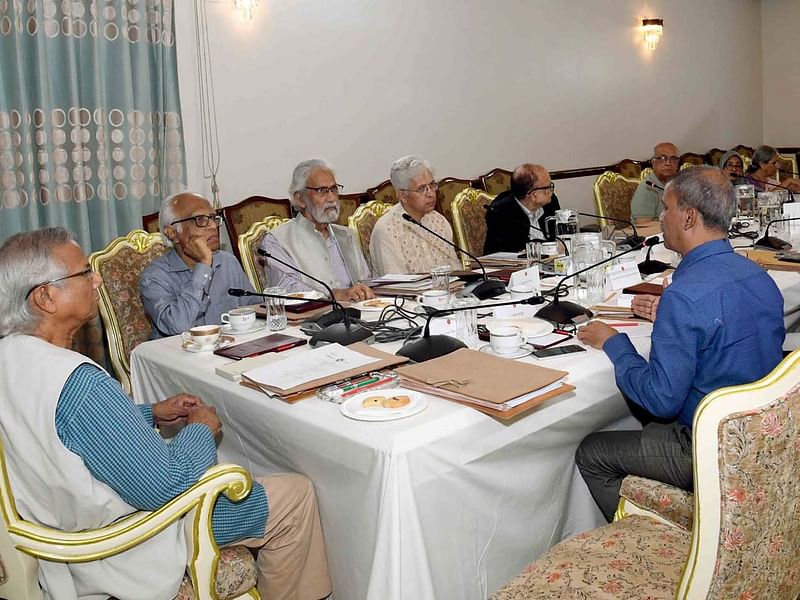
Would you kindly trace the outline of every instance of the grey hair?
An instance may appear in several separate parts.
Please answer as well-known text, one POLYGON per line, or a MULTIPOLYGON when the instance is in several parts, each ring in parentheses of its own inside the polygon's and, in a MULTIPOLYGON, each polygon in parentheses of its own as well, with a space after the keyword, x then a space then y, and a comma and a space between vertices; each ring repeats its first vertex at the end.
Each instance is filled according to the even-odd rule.
POLYGON ((433 175, 434 171, 430 163, 425 159, 419 156, 409 155, 398 159, 393 163, 390 173, 390 180, 396 192, 407 189, 411 178, 419 172, 423 170, 427 170, 433 175))
POLYGON ((0 337, 16 334, 26 334, 34 331, 40 319, 39 315, 31 309, 26 296, 31 289, 39 284, 63 277, 67 275, 66 267, 52 257, 52 252, 55 247, 75 241, 73 234, 62 227, 51 227, 37 230, 19 233, 9 238, 0 248, 0 337))
POLYGON ((761 163, 770 161, 769 160, 774 156, 778 155, 778 151, 773 146, 763 145, 757 148, 753 154, 751 166, 751 170, 754 171, 760 168, 761 163))
MULTIPOLYGON (((178 197, 191 192, 187 190, 183 190, 172 194, 163 199, 159 213, 159 228, 166 246, 171 247, 174 245, 171 239, 168 238, 165 231, 166 227, 171 225, 176 219, 176 206, 178 197)), ((178 224, 174 226, 179 231, 183 224, 178 224)))
POLYGON ((335 171, 333 165, 325 159, 317 158, 303 161, 296 166, 293 172, 291 182, 288 190, 290 202, 293 208, 299 211, 300 207, 295 198, 295 193, 299 193, 303 199, 307 199, 307 192, 306 187, 310 173, 316 168, 320 168, 328 171, 335 176, 335 171))
POLYGON ((672 145, 672 146, 677 148, 674 143, 670 142, 659 142, 654 146, 653 151, 653 155, 651 156, 655 157, 658 156, 658 147, 664 145, 672 145))
POLYGON ((677 197, 677 203, 680 208, 693 208, 701 214, 706 228, 727 233, 737 208, 735 191, 729 179, 720 169, 710 166, 698 166, 693 168, 680 171, 667 185, 666 190, 674 192, 677 197))

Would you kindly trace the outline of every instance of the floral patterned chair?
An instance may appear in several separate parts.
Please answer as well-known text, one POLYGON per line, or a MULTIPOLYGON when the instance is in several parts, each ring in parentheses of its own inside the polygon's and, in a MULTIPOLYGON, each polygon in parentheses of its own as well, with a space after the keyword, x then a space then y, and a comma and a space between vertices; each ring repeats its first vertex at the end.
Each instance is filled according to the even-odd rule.
POLYGON ((391 205, 398 202, 394 188, 392 185, 390 180, 386 180, 372 188, 367 189, 366 194, 369 201, 376 201, 391 205))
POLYGON ((701 166, 705 164, 705 156, 697 153, 688 152, 681 155, 679 164, 681 168, 685 168, 686 165, 697 166, 701 166))
MULTIPOLYGON (((583 533, 554 547, 490 599, 507 600, 564 598, 609 599, 619 598, 680 599, 795 599, 800 591, 800 518, 800 478, 796 477, 800 466, 800 351, 795 351, 763 379, 753 383, 718 390, 705 397, 696 410, 693 427, 693 440, 695 492, 691 532, 666 520, 628 512, 629 503, 622 501, 613 524, 583 533)), ((669 504, 675 498, 663 498, 663 504, 669 504)))
POLYGON ((159 212, 155 212, 149 214, 143 215, 142 220, 142 229, 149 233, 158 233, 160 230, 160 225, 159 212))
POLYGON ((138 288, 141 273, 154 259, 166 253, 169 249, 165 244, 160 233, 149 234, 142 230, 134 230, 127 235, 116 239, 106 248, 90 255, 89 260, 92 269, 103 277, 104 283, 99 289, 100 301, 100 314, 105 328, 112 367, 126 392, 131 392, 129 355, 137 345, 149 338, 152 325, 144 310, 138 288))
POLYGON ((622 160, 613 167, 615 171, 619 173, 623 176, 630 179, 639 179, 642 171, 642 163, 633 159, 627 159, 622 159, 622 160))
POLYGON ((269 285, 263 264, 257 252, 265 235, 274 228, 286 222, 287 218, 275 216, 271 216, 253 224, 247 231, 238 237, 238 247, 243 269, 256 291, 264 290, 269 285))
POLYGON ((494 196, 510 189, 512 172, 501 168, 495 168, 487 174, 480 176, 481 187, 488 193, 494 196))
MULTIPOLYGON (((600 175, 593 185, 593 190, 597 214, 620 219, 631 220, 631 201, 640 181, 636 179, 631 179, 612 171, 606 171, 600 175)), ((605 220, 600 225, 606 225, 605 220)))
POLYGON ((361 248, 365 259, 371 271, 373 271, 373 267, 369 250, 371 235, 377 220, 392 207, 393 203, 386 203, 376 200, 372 200, 360 206, 353 215, 349 219, 348 226, 353 230, 355 237, 361 248))
POLYGON ((436 210, 445 216, 449 223, 453 226, 452 203, 459 192, 471 186, 472 182, 469 180, 448 177, 439 181, 437 195, 436 210))
MULTIPOLYGON (((485 219, 486 211, 484 207, 490 204, 497 197, 484 191, 472 188, 467 188, 458 194, 455 198, 452 205, 455 243, 459 246, 468 250, 474 255, 479 256, 483 254, 483 250, 487 228, 485 219)), ((465 269, 469 268, 471 259, 462 253, 461 259, 465 269)))
POLYGON ((357 194, 339 194, 340 209, 339 216, 337 220, 337 224, 345 226, 348 225, 350 216, 352 216, 361 204, 367 194, 357 194))
POLYGON ((797 159, 796 156, 787 154, 778 154, 778 176, 780 181, 782 182, 788 179, 795 177, 794 173, 798 173, 797 159))
POLYGON ((245 233, 253 224, 270 216, 279 216, 287 219, 292 217, 292 209, 289 199, 275 199, 262 196, 251 196, 234 205, 228 206, 222 209, 228 234, 234 252, 240 260, 239 249, 236 243, 239 236, 245 233))
POLYGON ((38 560, 77 563, 93 561, 121 553, 147 540, 168 525, 183 518, 188 551, 187 571, 175 600, 216 600, 260 598, 255 586, 257 574, 252 553, 242 545, 218 549, 211 530, 211 512, 220 493, 235 501, 245 498, 251 489, 251 478, 245 470, 235 465, 217 465, 208 470, 196 484, 157 511, 134 513, 101 529, 77 532, 64 532, 26 521, 18 515, 0 445, 0 587, 0 597, 9 600, 43 600, 43 595, 38 584, 38 560))
POLYGON ((706 158, 709 164, 713 166, 719 166, 719 162, 726 151, 722 149, 716 147, 709 150, 706 154, 706 158))

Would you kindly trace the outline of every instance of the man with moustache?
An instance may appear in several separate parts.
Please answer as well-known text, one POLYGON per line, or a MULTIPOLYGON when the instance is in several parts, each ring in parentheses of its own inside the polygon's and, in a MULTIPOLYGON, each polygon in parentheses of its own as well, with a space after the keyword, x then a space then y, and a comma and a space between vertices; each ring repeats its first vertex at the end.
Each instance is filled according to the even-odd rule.
MULTIPOLYGON (((290 221, 274 229, 265 236, 261 244, 261 248, 280 260, 296 266, 301 270, 327 283, 333 290, 335 299, 341 301, 359 301, 374 298, 374 293, 360 281, 370 278, 370 273, 359 244, 348 227, 336 224, 340 212, 339 191, 343 187, 336 182, 333 166, 321 159, 309 159, 298 164, 294 170, 289 191, 290 201, 299 214, 290 221)), ((275 260, 266 259, 266 275, 270 285, 283 288, 290 292, 298 292, 313 289, 328 293, 321 285, 275 260)))
POLYGON ((678 148, 670 142, 663 142, 656 145, 651 160, 653 172, 640 183, 635 192, 631 202, 631 219, 638 225, 644 225, 658 221, 663 207, 662 200, 665 186, 678 172, 680 158, 678 148))
POLYGON ((143 272, 138 284, 145 311, 153 323, 150 339, 179 334, 194 326, 220 323, 221 314, 239 306, 252 304, 252 298, 231 296, 226 292, 230 287, 253 289, 236 258, 230 253, 220 250, 219 229, 221 218, 203 196, 192 192, 180 192, 164 199, 160 212, 160 229, 166 243, 173 246, 172 250, 152 262, 143 272))

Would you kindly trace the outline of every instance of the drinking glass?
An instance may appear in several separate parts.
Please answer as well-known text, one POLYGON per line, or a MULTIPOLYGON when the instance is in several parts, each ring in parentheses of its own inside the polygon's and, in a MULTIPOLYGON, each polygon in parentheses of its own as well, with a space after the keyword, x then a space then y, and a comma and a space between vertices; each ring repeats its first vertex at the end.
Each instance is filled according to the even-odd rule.
POLYGON ((445 265, 443 266, 436 266, 431 269, 431 290, 441 290, 447 292, 447 304, 449 304, 450 298, 450 275, 452 271, 450 266, 445 265))
POLYGON ((755 212, 755 189, 753 185, 749 184, 735 185, 735 190, 737 198, 737 215, 744 217, 752 217, 755 212))
MULTIPOLYGON (((270 331, 280 331, 287 328, 288 322, 285 306, 285 300, 282 298, 265 298, 266 314, 267 326, 270 331)), ((284 296, 287 294, 287 290, 280 287, 269 287, 264 290, 265 294, 281 295, 284 296)))
POLYGON ((538 240, 528 241, 525 247, 526 258, 527 269, 541 261, 542 253, 542 241, 538 240))
POLYGON ((453 313, 456 321, 456 337, 462 341, 470 348, 475 348, 479 343, 479 339, 477 327, 477 309, 480 304, 478 298, 470 295, 455 300, 452 305, 453 309, 464 308, 459 312, 453 313))

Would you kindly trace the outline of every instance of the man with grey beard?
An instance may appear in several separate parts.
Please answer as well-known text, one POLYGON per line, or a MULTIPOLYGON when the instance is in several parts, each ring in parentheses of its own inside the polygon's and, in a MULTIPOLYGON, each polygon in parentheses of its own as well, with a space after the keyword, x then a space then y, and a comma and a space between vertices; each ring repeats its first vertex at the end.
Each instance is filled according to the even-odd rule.
MULTIPOLYGON (((350 229, 336 224, 340 212, 339 191, 343 187, 336 182, 333 166, 321 159, 311 159, 300 163, 294 170, 289 192, 290 201, 299 214, 295 218, 269 232, 263 239, 261 247, 279 260, 295 265, 301 270, 327 283, 333 290, 335 298, 340 301, 359 301, 375 297, 373 292, 360 281, 369 278, 370 273, 359 244, 350 229)), ((325 292, 321 285, 275 260, 267 259, 265 268, 269 285, 281 287, 290 292, 299 292, 313 289, 325 292)))

